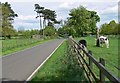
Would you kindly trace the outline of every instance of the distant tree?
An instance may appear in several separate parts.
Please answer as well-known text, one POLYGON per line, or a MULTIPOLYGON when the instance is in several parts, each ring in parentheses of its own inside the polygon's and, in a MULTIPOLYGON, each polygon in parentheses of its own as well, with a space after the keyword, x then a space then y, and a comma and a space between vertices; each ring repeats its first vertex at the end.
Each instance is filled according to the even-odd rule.
POLYGON ((120 24, 117 24, 113 31, 113 34, 116 35, 120 35, 120 24))
POLYGON ((48 22, 48 26, 50 26, 54 24, 54 23, 58 23, 56 19, 56 12, 52 10, 48 9, 45 9, 43 12, 43 19, 44 17, 43 25, 46 25, 46 19, 48 22))
POLYGON ((18 36, 20 36, 22 38, 32 38, 33 35, 35 35, 39 34, 39 30, 22 30, 18 31, 18 36))
POLYGON ((117 35, 118 33, 118 29, 119 31, 118 27, 118 23, 117 23, 113 20, 109 22, 109 24, 106 23, 101 25, 100 32, 100 34, 109 35, 117 35))
POLYGON ((31 30, 30 32, 31 36, 34 35, 40 34, 39 33, 39 31, 37 30, 31 30))
POLYGON ((64 33, 64 29, 63 28, 59 28, 58 31, 58 35, 61 37, 63 37, 64 33))
POLYGON ((0 3, 0 11, 2 11, 2 18, 1 16, 2 20, 1 18, 2 22, 2 37, 3 35, 6 40, 6 37, 10 39, 12 35, 14 35, 16 31, 15 32, 15 28, 14 30, 13 27, 12 23, 14 22, 14 18, 18 16, 13 10, 11 7, 11 5, 7 2, 3 3, 0 3))
POLYGON ((105 24, 101 25, 101 32, 99 33, 106 35, 110 35, 111 33, 111 29, 110 24, 109 26, 106 22, 105 24))
POLYGON ((56 32, 56 29, 54 27, 48 26, 46 28, 45 26, 44 33, 45 31, 45 36, 55 36, 56 32))
POLYGON ((114 34, 116 32, 114 31, 118 24, 114 21, 116 20, 111 20, 113 21, 110 21, 109 25, 111 29, 110 34, 114 34))
POLYGON ((35 4, 35 10, 37 13, 37 17, 35 18, 38 18, 39 16, 40 20, 40 29, 42 29, 42 23, 41 18, 43 17, 42 13, 43 14, 44 7, 39 6, 39 4, 35 4))
POLYGON ((75 34, 76 32, 73 27, 69 27, 68 25, 66 25, 62 26, 62 27, 57 30, 59 31, 57 31, 59 36, 64 37, 69 36, 73 35, 71 36, 75 37, 75 34))
POLYGON ((37 13, 38 14, 36 18, 40 17, 40 25, 42 30, 41 29, 40 32, 42 31, 43 34, 43 39, 44 37, 44 32, 45 34, 44 29, 45 27, 48 26, 54 27, 55 22, 56 23, 60 23, 56 20, 56 12, 52 10, 48 9, 43 8, 45 7, 40 7, 39 4, 35 4, 35 10, 37 13), (42 23, 41 18, 43 18, 43 29, 42 27, 42 23), (47 23, 48 23, 49 24, 47 24, 47 23))

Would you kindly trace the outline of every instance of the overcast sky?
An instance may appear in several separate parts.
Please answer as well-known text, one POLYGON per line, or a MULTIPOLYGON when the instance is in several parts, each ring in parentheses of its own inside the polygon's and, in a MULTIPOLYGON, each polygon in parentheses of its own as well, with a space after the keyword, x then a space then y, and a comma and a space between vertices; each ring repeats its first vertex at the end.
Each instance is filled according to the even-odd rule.
POLYGON ((100 17, 100 22, 98 23, 97 24, 98 27, 100 27, 100 25, 106 22, 107 23, 112 20, 116 20, 114 21, 118 22, 118 1, 120 0, 104 0, 106 1, 102 0, 101 1, 95 0, 84 0, 86 1, 82 0, 38 0, 40 1, 36 0, 1 0, 1 2, 6 2, 6 1, 10 3, 12 8, 18 15, 18 16, 15 20, 13 26, 14 24, 15 29, 21 28, 30 29, 38 29, 39 27, 39 19, 34 18, 36 17, 36 12, 34 10, 34 4, 39 4, 39 5, 49 9, 55 10, 57 15, 57 20, 66 19, 68 16, 69 18, 69 11, 73 8, 79 7, 81 5, 85 7, 89 10, 93 10, 97 12, 97 13, 100 17))

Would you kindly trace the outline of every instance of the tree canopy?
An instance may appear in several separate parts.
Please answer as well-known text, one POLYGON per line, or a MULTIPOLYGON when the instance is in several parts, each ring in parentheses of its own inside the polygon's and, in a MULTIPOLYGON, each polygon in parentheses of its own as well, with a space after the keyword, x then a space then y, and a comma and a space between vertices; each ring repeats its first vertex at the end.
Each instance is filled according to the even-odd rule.
POLYGON ((110 21, 107 25, 107 23, 102 24, 100 28, 100 34, 109 35, 116 35, 120 34, 120 29, 119 28, 120 24, 116 23, 115 20, 110 21))
MULTIPOLYGON (((79 6, 81 7, 71 9, 69 14, 70 16, 68 19, 66 24, 64 25, 69 29, 66 29, 68 33, 67 32, 68 35, 77 36, 78 37, 79 36, 83 36, 89 33, 94 34, 96 33, 96 23, 100 21, 100 18, 97 14, 97 12, 88 10, 84 7, 83 6, 79 6)), ((64 27, 63 28, 64 30, 64 27)))
MULTIPOLYGON (((50 30, 48 26, 50 26, 54 28, 54 24, 59 22, 57 21, 56 18, 57 15, 56 15, 56 12, 50 9, 45 9, 46 8, 39 5, 39 4, 35 4, 35 10, 37 12, 37 17, 36 18, 38 18, 39 17, 40 18, 40 26, 42 30, 40 30, 40 33, 42 31, 43 32, 43 37, 44 37, 44 33, 45 33, 45 35, 48 35, 48 34, 46 34, 45 32, 46 32, 47 29, 47 33, 48 33, 48 28, 50 31, 51 29, 50 30), (43 22, 41 21, 41 19, 43 19, 43 22), (46 31, 44 32, 44 30, 46 31), (42 26, 43 25, 43 26, 42 26)), ((49 34, 50 36, 51 34, 49 34)))
POLYGON ((15 30, 13 28, 12 23, 14 22, 14 18, 18 16, 13 10, 11 7, 11 5, 7 2, 3 3, 0 3, 0 7, 1 5, 0 10, 1 12, 2 10, 2 18, 1 16, 2 20, 1 18, 2 24, 2 36, 6 37, 7 35, 8 38, 12 37, 10 36, 15 34, 15 30))

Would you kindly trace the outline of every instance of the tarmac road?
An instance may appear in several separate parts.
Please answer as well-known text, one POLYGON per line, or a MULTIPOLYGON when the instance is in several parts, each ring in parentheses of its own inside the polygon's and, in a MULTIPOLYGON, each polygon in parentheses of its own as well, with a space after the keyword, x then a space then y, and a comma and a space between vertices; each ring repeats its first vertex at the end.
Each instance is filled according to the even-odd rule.
POLYGON ((61 42, 62 44, 63 39, 55 39, 57 40, 50 41, 46 43, 38 45, 38 46, 28 49, 25 50, 11 55, 5 56, 7 57, 2 57, 2 78, 3 82, 5 80, 12 81, 10 80, 15 81, 25 81, 34 71, 48 56, 60 45, 61 42))

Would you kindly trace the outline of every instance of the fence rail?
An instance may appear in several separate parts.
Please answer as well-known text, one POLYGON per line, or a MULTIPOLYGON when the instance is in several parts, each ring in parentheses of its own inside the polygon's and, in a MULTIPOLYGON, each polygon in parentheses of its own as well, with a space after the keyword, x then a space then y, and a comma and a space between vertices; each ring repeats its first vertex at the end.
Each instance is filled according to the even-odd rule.
POLYGON ((120 79, 115 76, 109 71, 105 68, 105 60, 102 58, 99 59, 99 63, 92 55, 92 53, 93 52, 89 51, 88 52, 81 47, 73 38, 69 38, 68 40, 71 47, 71 49, 73 49, 76 54, 76 56, 80 64, 80 66, 82 66, 85 71, 85 75, 90 82, 94 82, 92 81, 97 82, 101 82, 99 83, 103 82, 101 83, 105 82, 105 77, 109 79, 109 81, 113 82, 114 83, 120 83, 120 79), (98 68, 100 72, 99 73, 99 77, 97 77, 95 73, 94 73, 92 69, 93 69, 93 64, 95 64, 97 68, 98 68), (88 63, 86 59, 86 58, 88 58, 88 63))

